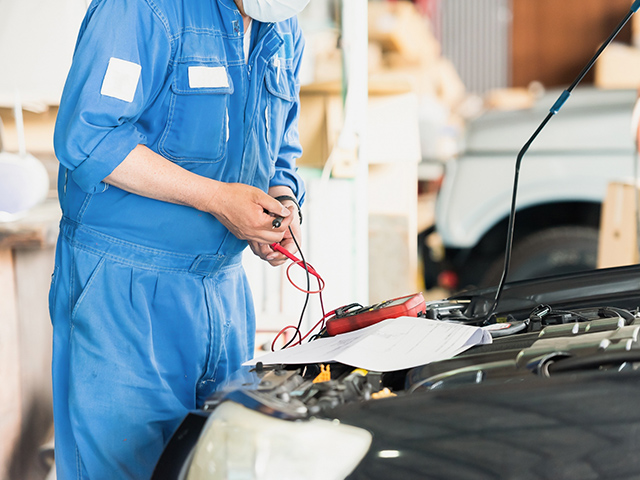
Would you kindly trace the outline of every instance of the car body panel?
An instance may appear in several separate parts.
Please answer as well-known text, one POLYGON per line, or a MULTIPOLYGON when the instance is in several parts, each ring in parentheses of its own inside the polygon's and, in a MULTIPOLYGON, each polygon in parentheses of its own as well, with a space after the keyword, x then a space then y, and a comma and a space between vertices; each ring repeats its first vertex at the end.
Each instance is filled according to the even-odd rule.
MULTIPOLYGON (((205 418, 225 402, 233 402, 282 422, 306 422, 313 418, 326 419, 369 431, 373 439, 369 450, 347 478, 352 479, 414 478, 445 479, 588 479, 637 478, 640 474, 640 460, 636 452, 640 439, 640 409, 636 408, 640 390, 640 321, 637 309, 640 304, 640 266, 635 265, 506 284, 496 317, 501 322, 531 320, 544 304, 559 314, 529 325, 528 332, 494 339, 494 344, 477 346, 456 357, 407 370, 387 373, 359 372, 348 366, 333 363, 331 381, 316 384, 311 381, 320 370, 319 365, 242 368, 232 381, 208 400, 204 408, 187 416, 169 444, 155 471, 153 480, 185 478, 191 455, 205 418), (380 399, 373 398, 385 388, 390 389, 380 399)), ((496 292, 495 287, 462 293, 445 300, 427 303, 426 317, 485 325, 496 292)))
POLYGON ((640 376, 635 373, 613 375, 592 374, 546 379, 536 377, 507 382, 467 386, 448 390, 419 393, 398 398, 342 406, 335 410, 335 415, 340 421, 373 431, 373 443, 367 455, 348 479, 386 479, 391 478, 414 479, 590 479, 637 478, 640 471, 637 443, 640 439, 640 409, 636 408, 640 391, 640 376), (397 456, 389 457, 389 451, 397 451, 397 456))

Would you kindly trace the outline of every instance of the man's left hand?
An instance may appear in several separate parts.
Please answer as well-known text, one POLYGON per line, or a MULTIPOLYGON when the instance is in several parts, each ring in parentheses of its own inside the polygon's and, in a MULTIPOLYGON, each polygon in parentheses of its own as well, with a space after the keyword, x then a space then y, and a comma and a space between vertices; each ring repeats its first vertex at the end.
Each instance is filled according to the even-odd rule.
MULTIPOLYGON (((283 200, 283 205, 291 211, 292 220, 289 227, 285 230, 283 239, 280 241, 280 245, 294 255, 298 253, 298 249, 292 237, 292 233, 300 247, 302 243, 301 229, 297 205, 293 201, 283 200)), ((270 245, 253 241, 249 241, 249 245, 255 255, 268 262, 273 266, 278 266, 284 264, 287 260, 286 256, 273 250, 270 245)), ((287 195, 294 196, 289 187, 273 187, 269 190, 269 194, 274 197, 282 195, 287 195)))

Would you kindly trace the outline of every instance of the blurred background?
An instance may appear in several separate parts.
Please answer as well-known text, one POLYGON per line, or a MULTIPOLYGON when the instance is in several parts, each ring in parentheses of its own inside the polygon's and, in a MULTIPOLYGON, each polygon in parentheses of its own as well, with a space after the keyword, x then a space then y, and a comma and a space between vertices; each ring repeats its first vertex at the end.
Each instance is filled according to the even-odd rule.
MULTIPOLYGON (((308 188, 303 236, 305 257, 326 280, 324 303, 331 309, 356 301, 368 305, 419 291, 432 300, 468 287, 495 285, 502 271, 515 157, 561 92, 566 88, 630 9, 631 0, 358 0, 312 0, 300 18, 307 42, 302 72, 300 134, 305 152, 298 163, 308 188)), ((0 376, 4 381, 0 393, 0 479, 44 479, 50 470, 51 408, 50 379, 51 334, 47 298, 60 213, 56 197, 57 167, 52 138, 58 105, 79 27, 89 2, 83 0, 0 0, 0 376)), ((637 197, 635 193, 637 121, 634 112, 640 78, 640 26, 634 17, 610 46, 536 144, 524 164, 510 280, 637 262, 637 197)), ((282 327, 296 321, 305 298, 286 281, 285 269, 272 269, 248 255, 244 261, 251 280, 258 313, 258 345, 266 345, 282 327)), ((321 316, 318 301, 312 299, 305 321, 310 328, 321 316)))

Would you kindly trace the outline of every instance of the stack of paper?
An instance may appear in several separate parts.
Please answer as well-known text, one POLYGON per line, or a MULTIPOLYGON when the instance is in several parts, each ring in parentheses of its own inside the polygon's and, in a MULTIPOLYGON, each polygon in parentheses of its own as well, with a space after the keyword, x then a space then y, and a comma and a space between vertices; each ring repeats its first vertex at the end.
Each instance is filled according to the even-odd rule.
POLYGON ((265 364, 304 364, 337 362, 373 371, 382 372, 405 369, 453 357, 475 345, 492 343, 491 334, 482 328, 412 317, 401 317, 396 319, 389 319, 362 329, 328 338, 323 338, 304 344, 267 354, 249 361, 244 365, 254 365, 258 362, 265 364))

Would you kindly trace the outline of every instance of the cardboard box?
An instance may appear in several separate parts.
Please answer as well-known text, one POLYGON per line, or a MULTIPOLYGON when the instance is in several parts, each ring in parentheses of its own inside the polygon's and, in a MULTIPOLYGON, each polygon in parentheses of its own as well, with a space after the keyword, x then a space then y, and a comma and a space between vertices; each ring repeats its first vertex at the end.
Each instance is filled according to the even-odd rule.
POLYGON ((594 82, 595 86, 602 88, 619 89, 631 89, 640 87, 640 49, 614 42, 604 51, 595 65, 595 75, 594 82))
POLYGON ((385 53, 396 53, 401 57, 404 64, 425 64, 438 59, 441 53, 441 48, 431 31, 430 26, 426 19, 420 15, 413 3, 407 1, 385 2, 369 1, 368 23, 369 41, 379 43, 385 53))
MULTIPOLYGON (((371 84, 367 115, 367 141, 366 150, 369 163, 377 164, 384 163, 407 162, 417 163, 421 160, 420 137, 418 118, 418 103, 415 94, 408 92, 409 84, 400 89, 396 83, 383 83, 371 84)), ((301 91, 301 110, 299 122, 299 130, 303 153, 297 164, 304 167, 323 168, 335 144, 343 124, 343 112, 341 94, 333 82, 327 84, 303 87, 301 91)))
POLYGON ((297 162, 297 166, 322 169, 326 162, 336 141, 343 123, 343 109, 341 97, 338 90, 333 87, 333 83, 302 87, 300 97, 300 103, 299 132, 303 153, 297 162))

